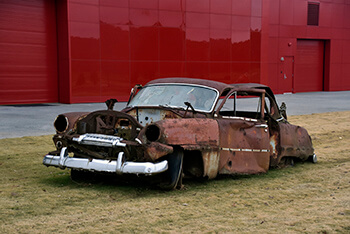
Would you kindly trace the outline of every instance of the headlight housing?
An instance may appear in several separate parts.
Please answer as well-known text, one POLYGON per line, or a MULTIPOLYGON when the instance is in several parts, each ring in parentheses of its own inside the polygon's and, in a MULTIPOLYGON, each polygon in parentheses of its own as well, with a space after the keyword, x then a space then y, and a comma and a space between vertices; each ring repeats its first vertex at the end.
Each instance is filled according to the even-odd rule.
POLYGON ((60 133, 61 133, 67 130, 69 125, 69 121, 67 117, 63 115, 58 115, 55 120, 54 122, 54 126, 57 132, 60 133))
POLYGON ((145 135, 148 141, 152 141, 150 142, 157 141, 159 139, 161 134, 159 133, 161 132, 159 127, 157 125, 153 124, 152 125, 148 125, 146 128, 145 135))

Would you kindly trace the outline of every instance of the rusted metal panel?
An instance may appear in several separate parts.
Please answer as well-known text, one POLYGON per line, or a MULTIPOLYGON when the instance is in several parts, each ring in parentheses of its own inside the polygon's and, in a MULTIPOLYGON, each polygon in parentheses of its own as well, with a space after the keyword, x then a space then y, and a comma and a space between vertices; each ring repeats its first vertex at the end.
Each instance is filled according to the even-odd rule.
POLYGON ((125 113, 111 110, 107 110, 105 111, 98 111, 92 112, 80 120, 76 127, 79 134, 83 134, 87 132, 114 135, 121 137, 127 140, 131 140, 135 138, 142 127, 133 117, 125 113))
POLYGON ((218 173, 220 157, 219 159, 219 152, 215 150, 216 151, 203 151, 202 154, 204 170, 203 176, 206 177, 208 177, 208 179, 212 179, 216 177, 218 173))
POLYGON ((270 166, 274 167, 278 165, 279 162, 281 157, 280 153, 280 149, 279 134, 277 131, 271 131, 272 134, 270 134, 270 166))
POLYGON ((125 113, 127 113, 135 118, 141 125, 146 126, 153 123, 161 120, 168 119, 181 118, 180 113, 174 113, 173 111, 161 109, 162 108, 157 108, 151 107, 153 108, 134 108, 127 112, 125 113))
POLYGON ((193 149, 217 149, 219 142, 219 131, 217 122, 213 119, 187 118, 189 119, 170 119, 158 122, 157 125, 161 130, 162 134, 159 140, 160 142, 173 145, 173 144, 182 146, 186 150, 193 149))
POLYGON ((157 142, 152 142, 152 143, 146 146, 145 147, 145 153, 150 157, 152 161, 155 161, 161 157, 171 153, 173 152, 173 147, 157 142))
POLYGON ((287 156, 292 157, 296 157, 300 158, 304 160, 308 158, 308 156, 313 155, 314 150, 312 146, 312 142, 310 137, 305 128, 299 126, 283 123, 279 123, 280 133, 280 140, 281 154, 281 158, 287 156))
POLYGON ((64 132, 70 129, 74 128, 74 126, 77 120, 81 118, 83 116, 85 116, 90 113, 88 112, 71 112, 67 113, 64 113, 57 116, 54 122, 54 126, 55 126, 57 132, 60 133, 64 132), (56 125, 64 125, 66 126, 61 126, 62 130, 63 131, 59 131, 57 130, 58 126, 56 125))
POLYGON ((228 119, 219 119, 218 121, 220 129, 220 152, 219 173, 224 174, 253 174, 265 172, 269 169, 269 154, 270 150, 269 143, 269 134, 267 130, 267 125, 263 122, 258 120, 241 118, 243 119, 226 120, 228 119))

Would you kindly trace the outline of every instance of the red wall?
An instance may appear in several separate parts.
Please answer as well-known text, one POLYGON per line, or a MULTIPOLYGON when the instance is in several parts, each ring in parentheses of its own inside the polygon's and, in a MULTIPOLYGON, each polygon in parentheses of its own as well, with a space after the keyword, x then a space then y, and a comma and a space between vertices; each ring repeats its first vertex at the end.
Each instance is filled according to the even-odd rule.
MULTIPOLYGON (((30 1, 14 0, 0 2, 0 104, 54 102, 72 103, 83 102, 101 102, 112 97, 122 101, 127 100, 130 88, 139 83, 143 84, 158 77, 191 77, 211 79, 228 83, 247 82, 256 82, 270 85, 275 93, 324 90, 350 90, 350 0, 314 0, 320 4, 319 26, 307 26, 307 0, 56 0, 34 0, 30 1), (308 42, 316 43, 321 50, 317 52, 322 58, 314 58, 317 62, 316 68, 323 66, 323 74, 316 76, 317 81, 308 83, 316 86, 305 88, 304 79, 308 79, 315 71, 306 64, 305 54, 298 50, 298 42, 308 42), (292 82, 284 77, 294 77, 292 82)), ((309 52, 311 48, 303 48, 309 52)))
MULTIPOLYGON (((267 67, 262 74, 262 81, 272 87, 275 92, 283 92, 283 81, 284 65, 280 58, 282 57, 291 56, 295 58, 295 70, 298 70, 297 41, 301 39, 309 39, 315 41, 322 41, 326 44, 325 52, 325 77, 324 90, 329 91, 346 90, 350 90, 350 72, 349 68, 350 62, 350 0, 329 0, 311 1, 320 3, 319 26, 307 26, 307 0, 269 0, 264 7, 268 8, 266 13, 268 20, 267 27, 263 27, 262 32, 265 28, 269 33, 263 39, 267 48, 268 57, 262 59, 262 64, 267 67)), ((304 74, 305 78, 312 73, 304 74)))
POLYGON ((70 65, 70 90, 65 90, 60 97, 60 102, 100 102, 111 97, 115 97, 119 100, 126 100, 129 95, 130 88, 139 83, 143 84, 158 77, 173 77, 180 76, 212 79, 229 83, 240 82, 260 82, 262 0, 256 0, 178 0, 121 0, 117 1, 109 0, 69 0, 67 6, 68 16, 70 65))

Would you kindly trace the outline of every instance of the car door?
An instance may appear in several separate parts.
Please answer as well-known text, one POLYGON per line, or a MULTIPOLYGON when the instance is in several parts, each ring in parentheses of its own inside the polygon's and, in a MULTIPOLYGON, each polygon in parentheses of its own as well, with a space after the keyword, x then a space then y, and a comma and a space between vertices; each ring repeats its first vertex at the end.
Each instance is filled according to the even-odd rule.
POLYGON ((219 164, 219 174, 254 174, 266 172, 269 167, 270 152, 269 141, 269 133, 268 126, 264 117, 264 111, 265 99, 265 90, 255 90, 252 92, 247 92, 233 91, 227 95, 215 113, 219 127, 220 135, 220 144, 219 153, 220 157, 219 164))

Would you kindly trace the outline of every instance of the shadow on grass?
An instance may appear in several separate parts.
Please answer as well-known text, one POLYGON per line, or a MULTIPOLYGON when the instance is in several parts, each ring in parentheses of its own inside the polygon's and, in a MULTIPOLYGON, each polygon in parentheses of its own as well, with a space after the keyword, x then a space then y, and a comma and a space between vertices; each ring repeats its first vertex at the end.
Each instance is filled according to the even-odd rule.
POLYGON ((70 175, 70 171, 66 171, 63 173, 54 173, 45 177, 39 178, 39 183, 55 188, 70 189, 76 189, 83 188, 91 190, 95 190, 99 192, 106 193, 120 193, 126 195, 130 195, 133 197, 141 197, 152 195, 159 193, 164 193, 168 192, 160 189, 153 183, 144 177, 130 176, 123 176, 93 173, 88 173, 82 178, 77 179, 73 180, 70 175))
POLYGON ((62 187, 70 189, 88 188, 92 190, 97 190, 100 192, 115 192, 129 194, 136 196, 147 196, 162 193, 186 193, 186 191, 193 191, 212 190, 216 186, 233 186, 238 183, 247 183, 251 180, 252 182, 258 180, 264 181, 276 179, 283 177, 296 175, 302 171, 307 170, 315 165, 307 162, 303 163, 299 162, 293 166, 279 169, 270 169, 267 173, 251 175, 220 175, 211 181, 205 178, 184 178, 183 181, 184 187, 180 189, 169 191, 161 190, 157 185, 157 177, 153 177, 129 175, 120 176, 112 174, 85 173, 83 177, 78 179, 72 180, 70 175, 70 171, 64 171, 53 173, 39 179, 40 183, 58 188, 62 187))

